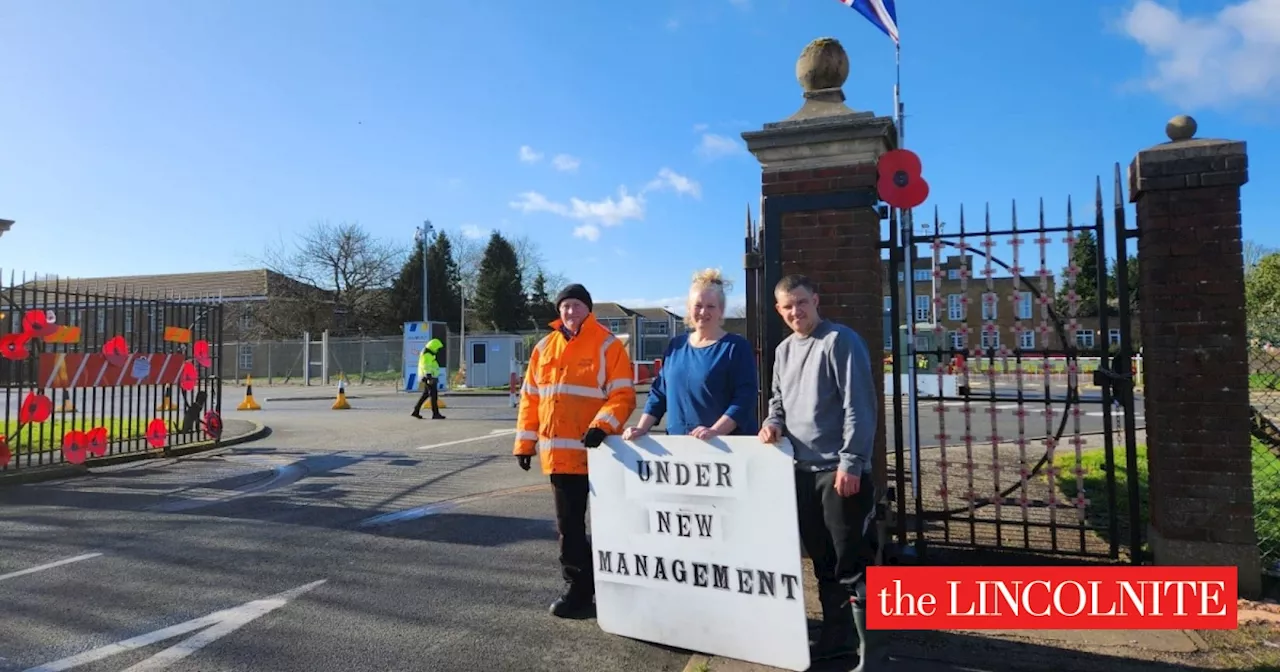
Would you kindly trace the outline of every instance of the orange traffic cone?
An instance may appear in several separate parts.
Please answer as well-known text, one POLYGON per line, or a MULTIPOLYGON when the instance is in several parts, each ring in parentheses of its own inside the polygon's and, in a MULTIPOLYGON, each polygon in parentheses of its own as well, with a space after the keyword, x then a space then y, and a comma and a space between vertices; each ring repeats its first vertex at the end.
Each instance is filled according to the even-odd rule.
POLYGON ((245 398, 237 408, 237 410, 246 411, 252 411, 261 410, 260 406, 253 397, 252 384, 252 377, 248 376, 247 381, 245 398))
POLYGON ((331 410, 345 410, 352 409, 346 397, 345 390, 345 377, 340 379, 337 396, 331 410))

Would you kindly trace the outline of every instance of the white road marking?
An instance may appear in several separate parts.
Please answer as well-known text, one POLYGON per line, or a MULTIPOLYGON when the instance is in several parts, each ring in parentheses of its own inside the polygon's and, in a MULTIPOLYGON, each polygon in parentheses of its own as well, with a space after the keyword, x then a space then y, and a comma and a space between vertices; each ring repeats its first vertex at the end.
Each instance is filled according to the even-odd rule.
POLYGON ((489 439, 507 435, 515 434, 516 429, 501 429, 499 430, 494 430, 488 435, 466 438, 418 447, 417 450, 429 450, 441 447, 456 445, 489 439))
POLYGON ((0 575, 0 581, 6 580, 54 568, 65 565, 90 559, 101 556, 103 553, 89 553, 81 555, 14 572, 6 574, 0 575))
POLYGON ((322 579, 264 599, 254 601, 121 641, 29 669, 23 672, 57 672, 96 662, 114 655, 146 647, 177 636, 204 629, 203 631, 128 668, 123 672, 151 672, 164 669, 193 654, 216 640, 281 607, 301 595, 325 583, 328 579, 322 579))

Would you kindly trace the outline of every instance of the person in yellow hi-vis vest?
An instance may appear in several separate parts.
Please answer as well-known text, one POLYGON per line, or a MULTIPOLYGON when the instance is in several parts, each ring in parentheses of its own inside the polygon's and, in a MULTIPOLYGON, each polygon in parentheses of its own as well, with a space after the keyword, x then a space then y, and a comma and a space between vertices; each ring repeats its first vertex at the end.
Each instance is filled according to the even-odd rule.
POLYGON ((423 391, 411 415, 416 418, 422 419, 420 412, 422 406, 429 398, 431 402, 432 414, 432 419, 446 419, 439 411, 438 404, 438 379, 440 367, 437 357, 444 345, 439 339, 433 338, 425 344, 419 357, 417 374, 419 382, 423 387, 423 391))
POLYGON ((559 533, 561 573, 568 589, 551 606, 552 615, 563 618, 589 618, 595 615, 592 549, 585 524, 589 500, 588 459, 586 450, 598 447, 608 435, 620 434, 636 407, 633 366, 625 345, 593 316, 591 296, 581 284, 570 284, 555 298, 560 318, 551 324, 553 331, 537 344, 532 351, 519 402, 514 452, 520 467, 528 472, 534 455, 539 454, 542 471, 551 478, 559 533))

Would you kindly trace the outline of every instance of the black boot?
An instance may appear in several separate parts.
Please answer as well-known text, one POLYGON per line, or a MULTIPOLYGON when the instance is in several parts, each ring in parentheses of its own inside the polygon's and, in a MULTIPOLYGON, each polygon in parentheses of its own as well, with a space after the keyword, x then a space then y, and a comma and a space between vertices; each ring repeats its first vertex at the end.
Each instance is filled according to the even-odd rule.
POLYGON ((441 413, 437 412, 432 415, 432 419, 439 420, 441 420, 446 419, 444 415, 440 414, 441 413))
POLYGON ((596 610, 593 597, 570 589, 550 606, 550 613, 558 618, 575 619, 587 619, 596 617, 596 610))
POLYGON ((887 669, 890 661, 888 653, 888 644, 883 631, 869 631, 866 627, 866 610, 854 603, 852 609, 853 622, 857 632, 858 643, 857 650, 860 662, 851 672, 876 672, 887 669))
POLYGON ((859 642, 856 635, 853 616, 847 593, 843 596, 834 595, 823 601, 823 621, 810 646, 810 657, 814 662, 850 656, 859 650, 859 642))

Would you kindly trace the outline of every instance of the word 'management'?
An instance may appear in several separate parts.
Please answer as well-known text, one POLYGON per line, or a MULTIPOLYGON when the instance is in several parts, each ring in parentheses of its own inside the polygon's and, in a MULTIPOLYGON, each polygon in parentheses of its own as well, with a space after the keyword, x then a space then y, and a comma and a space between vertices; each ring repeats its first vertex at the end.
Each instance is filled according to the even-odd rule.
POLYGON ((944 572, 932 567, 874 567, 868 571, 868 627, 879 629, 1020 629, 1234 629, 1237 625, 1237 569, 1233 567, 950 567, 944 572))

